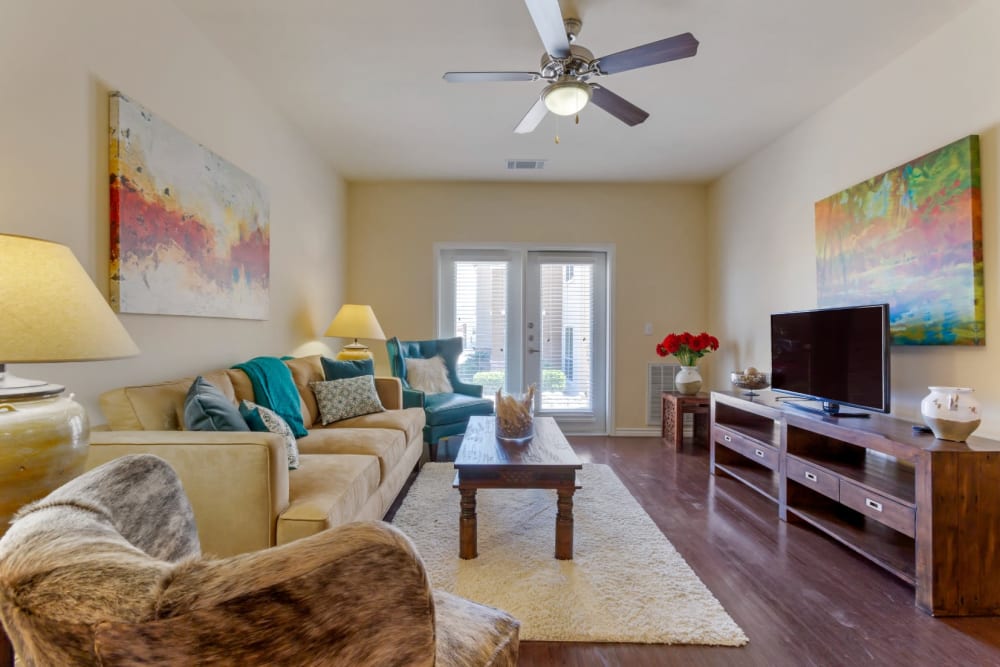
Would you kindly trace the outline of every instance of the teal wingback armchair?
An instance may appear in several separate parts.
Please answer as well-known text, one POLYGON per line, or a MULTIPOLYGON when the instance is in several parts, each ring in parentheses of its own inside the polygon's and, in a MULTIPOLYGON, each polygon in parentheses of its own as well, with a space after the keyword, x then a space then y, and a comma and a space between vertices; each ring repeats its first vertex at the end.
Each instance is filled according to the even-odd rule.
POLYGON ((431 461, 436 459, 437 446, 441 438, 464 433, 470 416, 492 415, 494 411, 493 401, 482 397, 483 386, 461 382, 457 374, 457 363, 463 349, 461 337, 415 341, 400 341, 396 336, 386 341, 392 376, 400 378, 403 389, 403 407, 421 407, 425 410, 426 422, 424 429, 424 439, 429 445, 431 461), (454 393, 438 393, 428 394, 412 387, 407 380, 405 359, 410 358, 432 358, 439 355, 443 358, 454 393))

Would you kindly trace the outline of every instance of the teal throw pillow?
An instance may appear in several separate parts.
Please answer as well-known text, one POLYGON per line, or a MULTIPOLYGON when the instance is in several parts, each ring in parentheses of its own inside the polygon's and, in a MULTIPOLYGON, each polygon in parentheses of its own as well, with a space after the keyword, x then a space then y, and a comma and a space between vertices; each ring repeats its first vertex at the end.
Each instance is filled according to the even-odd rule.
POLYGON ((231 402, 220 390, 199 375, 192 384, 185 399, 184 408, 184 423, 186 429, 194 431, 246 431, 250 430, 236 405, 231 402))
POLYGON ((282 417, 272 410, 243 399, 240 405, 239 412, 245 420, 251 431, 260 432, 271 432, 282 436, 285 444, 288 468, 292 470, 299 468, 299 454, 295 436, 290 426, 282 417))
POLYGON ((367 375, 374 375, 374 363, 373 359, 360 360, 335 360, 322 357, 321 361, 326 381, 345 379, 367 375))
POLYGON ((316 396, 320 412, 321 421, 323 425, 357 416, 384 411, 375 387, 373 375, 365 375, 347 379, 309 383, 316 396))

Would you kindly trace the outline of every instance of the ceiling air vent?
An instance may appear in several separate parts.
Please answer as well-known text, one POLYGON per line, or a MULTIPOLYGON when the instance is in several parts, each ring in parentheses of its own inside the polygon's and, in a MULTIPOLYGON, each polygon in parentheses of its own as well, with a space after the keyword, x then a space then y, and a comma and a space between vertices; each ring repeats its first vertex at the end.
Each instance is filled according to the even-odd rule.
POLYGON ((539 170, 544 169, 546 160, 522 159, 507 159, 507 170, 539 170))

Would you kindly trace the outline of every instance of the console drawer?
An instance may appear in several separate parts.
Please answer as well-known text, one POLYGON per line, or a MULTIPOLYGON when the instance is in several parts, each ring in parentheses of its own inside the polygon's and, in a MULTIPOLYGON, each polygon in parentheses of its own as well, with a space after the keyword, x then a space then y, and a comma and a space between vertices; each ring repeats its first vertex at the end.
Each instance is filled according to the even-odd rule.
POLYGON ((878 494, 845 480, 840 479, 840 502, 845 505, 866 515, 910 537, 915 537, 915 509, 888 497, 878 494))
POLYGON ((827 471, 801 459, 788 455, 786 459, 786 465, 787 479, 798 483, 834 500, 840 500, 839 478, 827 471))
POLYGON ((763 466, 774 471, 778 470, 778 452, 775 447, 763 444, 727 428, 715 426, 715 441, 720 445, 737 452, 763 466))

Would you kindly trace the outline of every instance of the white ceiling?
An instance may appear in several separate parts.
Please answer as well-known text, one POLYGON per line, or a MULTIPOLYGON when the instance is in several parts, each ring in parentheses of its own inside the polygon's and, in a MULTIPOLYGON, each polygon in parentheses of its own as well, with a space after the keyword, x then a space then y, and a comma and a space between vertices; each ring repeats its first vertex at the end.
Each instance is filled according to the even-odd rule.
POLYGON ((513 128, 538 97, 544 81, 448 84, 440 77, 447 70, 537 70, 543 48, 523 0, 173 0, 176 4, 307 136, 348 180, 411 179, 704 182, 713 180, 888 63, 976 0, 562 0, 564 14, 576 9, 584 23, 577 43, 601 56, 690 30, 701 42, 697 57, 602 77, 601 84, 650 113, 647 122, 630 128, 591 104, 580 115, 580 124, 550 114, 531 135, 514 135, 513 128), (538 172, 506 171, 507 158, 547 159, 546 169, 538 172))

